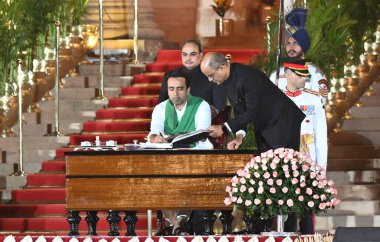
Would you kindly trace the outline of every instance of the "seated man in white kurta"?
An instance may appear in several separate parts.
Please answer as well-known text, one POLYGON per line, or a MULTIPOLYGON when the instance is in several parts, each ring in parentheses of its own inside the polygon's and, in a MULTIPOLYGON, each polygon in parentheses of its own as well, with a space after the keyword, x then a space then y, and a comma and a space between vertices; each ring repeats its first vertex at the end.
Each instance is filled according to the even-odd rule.
MULTIPOLYGON (((151 130, 148 136, 148 141, 152 143, 164 143, 169 142, 164 138, 168 135, 176 135, 182 133, 186 133, 202 129, 207 129, 211 124, 211 109, 209 104, 201 98, 189 95, 189 80, 186 74, 178 70, 178 73, 174 73, 168 80, 168 93, 169 99, 158 104, 154 109, 152 115, 151 130)), ((164 210, 165 217, 173 227, 172 233, 175 235, 179 235, 187 231, 183 231, 183 224, 190 218, 191 210, 164 210)), ((200 141, 196 143, 194 149, 213 149, 212 143, 207 139, 204 141, 200 141)))
MULTIPOLYGON (((165 143, 169 142, 165 139, 167 135, 174 136, 182 133, 186 133, 202 129, 207 129, 211 124, 211 109, 209 104, 201 98, 189 95, 189 80, 185 73, 179 72, 168 79, 168 91, 169 99, 158 104, 154 109, 152 115, 151 130, 148 136, 148 141, 152 143, 165 143)), ((199 149, 214 149, 212 144, 207 138, 206 140, 197 142, 194 148, 199 149)))

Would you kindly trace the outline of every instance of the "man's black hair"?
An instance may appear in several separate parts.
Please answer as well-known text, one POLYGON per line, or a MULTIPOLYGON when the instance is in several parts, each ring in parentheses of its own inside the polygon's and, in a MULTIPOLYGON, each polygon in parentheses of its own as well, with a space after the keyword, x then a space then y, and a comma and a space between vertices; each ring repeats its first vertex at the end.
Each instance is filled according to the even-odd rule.
POLYGON ((202 45, 201 44, 198 40, 192 39, 190 40, 188 40, 183 43, 182 47, 186 44, 193 44, 197 46, 198 48, 199 53, 202 53, 203 51, 202 45))
POLYGON ((188 74, 184 71, 182 69, 181 67, 181 69, 177 69, 171 72, 169 78, 184 78, 185 80, 186 89, 188 89, 190 86, 190 78, 188 74))

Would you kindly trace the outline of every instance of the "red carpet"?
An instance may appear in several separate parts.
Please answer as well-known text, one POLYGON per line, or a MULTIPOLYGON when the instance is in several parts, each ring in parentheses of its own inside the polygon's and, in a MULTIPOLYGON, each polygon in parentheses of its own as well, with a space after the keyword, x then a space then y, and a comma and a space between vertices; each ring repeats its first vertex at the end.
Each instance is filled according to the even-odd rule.
MULTIPOLYGON (((4 233, 10 232, 15 233, 25 233, 37 235, 44 234, 53 234, 66 235, 69 231, 69 226, 66 220, 67 212, 65 208, 66 191, 65 184, 65 169, 64 152, 72 151, 74 147, 63 147, 56 150, 56 159, 43 161, 40 174, 30 174, 27 178, 27 186, 23 189, 12 190, 12 199, 11 204, 0 204, 0 230, 4 233)), ((80 145, 81 141, 95 142, 95 136, 100 136, 100 141, 115 140, 119 144, 132 143, 136 139, 143 142, 149 130, 151 114, 157 102, 157 97, 164 73, 154 74, 143 74, 135 75, 133 82, 135 86, 122 88, 122 96, 109 99, 108 108, 97 110, 95 121, 83 122, 83 133, 70 135, 69 146, 75 146, 80 145)), ((147 65, 147 70, 161 72, 181 67, 180 50, 159 51, 156 64, 147 65)), ((250 62, 253 56, 264 53, 263 51, 255 50, 227 50, 222 53, 230 53, 233 61, 250 62)), ((140 211, 138 215, 139 220, 136 231, 137 235, 147 235, 147 220, 145 211, 140 211)), ((108 215, 104 212, 100 212, 98 216, 100 217, 98 228, 99 234, 108 234, 109 226, 104 217, 108 215)), ((80 231, 81 235, 87 234, 87 226, 84 220, 85 215, 83 211, 81 215, 80 231)), ((125 224, 122 220, 119 226, 121 235, 125 234, 125 224)), ((49 242, 54 237, 46 237, 49 242)), ((68 242, 70 236, 63 239, 68 242)), ((95 242, 101 237, 94 237, 95 242)), ((154 241, 158 241, 158 237, 154 237, 154 241)), ((156 226, 155 218, 152 225, 156 226)), ((120 213, 121 217, 124 218, 124 214, 120 213)), ((123 241, 127 241, 124 236, 123 241)))

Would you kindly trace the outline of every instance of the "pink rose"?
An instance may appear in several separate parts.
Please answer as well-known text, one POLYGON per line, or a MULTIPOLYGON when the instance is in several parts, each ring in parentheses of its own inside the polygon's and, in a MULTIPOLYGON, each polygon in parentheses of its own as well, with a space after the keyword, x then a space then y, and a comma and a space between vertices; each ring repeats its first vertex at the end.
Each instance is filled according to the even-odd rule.
POLYGON ((283 163, 288 163, 289 162, 289 158, 285 157, 283 161, 285 162, 283 163))
POLYGON ((302 182, 306 181, 306 178, 303 174, 300 178, 301 183, 302 182))
POLYGON ((242 185, 240 188, 240 192, 245 192, 247 189, 245 185, 242 185))
POLYGON ((235 196, 231 197, 231 201, 234 202, 238 201, 237 200, 237 197, 233 197, 235 196))
POLYGON ((311 188, 307 188, 306 190, 306 194, 311 195, 312 195, 312 189, 311 188))
POLYGON ((306 185, 305 181, 304 183, 303 181, 300 185, 301 187, 305 187, 306 185))
POLYGON ((283 193, 287 193, 288 192, 288 188, 287 187, 283 187, 282 190, 283 193))
POLYGON ((280 152, 279 154, 279 158, 282 158, 280 159, 284 158, 286 154, 284 152, 280 152))
POLYGON ((265 171, 269 168, 265 165, 261 165, 263 166, 261 168, 265 171))
POLYGON ((237 176, 233 176, 235 177, 232 177, 231 182, 234 183, 238 183, 239 179, 238 180, 237 176))
POLYGON ((296 194, 300 194, 301 191, 300 188, 297 188, 295 191, 296 194))
POLYGON ((252 205, 252 201, 250 200, 246 200, 245 202, 245 206, 248 206, 252 205))
POLYGON ((278 172, 274 171, 272 175, 273 177, 277 177, 278 176, 278 172))
POLYGON ((263 186, 264 182, 263 184, 263 181, 259 181, 258 185, 259 183, 259 186, 263 186))
POLYGON ((257 172, 255 172, 254 175, 257 179, 258 178, 260 177, 260 174, 257 172))
POLYGON ((241 197, 239 197, 237 201, 238 204, 241 204, 243 201, 241 197))
POLYGON ((275 170, 276 168, 276 164, 275 163, 271 163, 270 166, 272 170, 275 170))
POLYGON ((320 196, 321 200, 321 201, 325 201, 326 200, 326 196, 323 194, 320 196))
POLYGON ((306 172, 307 171, 309 170, 309 166, 305 165, 302 165, 302 171, 306 172))
POLYGON ((286 157, 287 159, 288 157, 288 161, 289 160, 293 158, 293 153, 291 153, 289 152, 286 157))
POLYGON ((260 156, 263 158, 267 157, 267 153, 265 152, 263 152, 263 154, 262 152, 260 156))
POLYGON ((294 177, 298 177, 299 175, 299 174, 298 170, 294 170, 296 171, 293 171, 293 175, 294 177))
POLYGON ((310 174, 310 178, 313 179, 316 177, 316 173, 315 172, 311 172, 310 174))
POLYGON ((267 184, 271 186, 274 184, 274 183, 273 179, 269 179, 268 181, 267 179, 267 184))
POLYGON ((318 187, 318 181, 315 180, 312 182, 312 186, 316 187, 317 185, 318 187))
POLYGON ((262 158, 262 160, 261 160, 263 164, 267 164, 268 161, 267 158, 262 158))
POLYGON ((298 183, 298 179, 297 178, 293 178, 291 182, 293 183, 291 184, 297 184, 298 183))
POLYGON ((329 180, 328 182, 328 186, 333 186, 334 185, 334 181, 333 180, 329 180))
POLYGON ((303 200, 304 202, 304 197, 302 195, 298 197, 298 200, 302 202, 303 200))
POLYGON ((273 158, 274 156, 273 150, 272 149, 268 151, 267 150, 267 154, 268 158, 273 158))
POLYGON ((277 156, 275 158, 274 156, 273 163, 277 164, 281 161, 280 160, 277 156))
POLYGON ((258 170, 259 169, 259 165, 255 164, 254 167, 255 170, 258 170))
POLYGON ((339 204, 340 202, 340 200, 336 198, 333 198, 332 201, 332 205, 335 206, 339 204))
POLYGON ((251 195, 254 191, 254 188, 252 187, 251 186, 248 190, 248 191, 251 195))
POLYGON ((240 183, 243 184, 247 183, 246 182, 246 179, 244 177, 240 179, 240 183))
POLYGON ((278 203, 280 206, 284 204, 284 202, 281 198, 279 201, 278 199, 278 203))
POLYGON ((231 190, 232 190, 230 186, 227 186, 226 188, 226 192, 231 192, 231 190))
POLYGON ((249 184, 250 182, 253 186, 255 183, 255 181, 251 179, 250 181, 249 179, 249 184))
POLYGON ((266 203, 267 205, 271 205, 272 204, 272 200, 270 199, 266 199, 266 203))
POLYGON ((313 195, 313 198, 317 200, 318 198, 319 200, 319 196, 320 195, 317 194, 313 195))
POLYGON ((298 166, 294 164, 291 166, 291 169, 294 171, 298 169, 298 166))
POLYGON ((288 177, 289 179, 290 175, 289 171, 285 171, 284 174, 287 179, 288 177))
POLYGON ((308 205, 311 209, 314 205, 314 202, 313 201, 310 201, 309 200, 308 205))
POLYGON ((261 185, 258 189, 258 194, 262 194, 264 191, 264 189, 261 185))
POLYGON ((284 165, 283 167, 282 165, 282 169, 286 172, 287 171, 289 171, 289 166, 288 165, 284 165))
POLYGON ((236 193, 237 191, 238 193, 238 188, 237 187, 233 187, 232 190, 232 192, 236 193))
POLYGON ((270 187, 270 193, 274 194, 275 192, 276 194, 276 189, 272 187, 271 189, 270 187))
POLYGON ((254 204, 257 205, 261 203, 261 201, 260 200, 256 198, 255 200, 254 198, 254 204))
POLYGON ((269 172, 265 172, 263 176, 264 178, 268 179, 270 177, 270 173, 269 172))
POLYGON ((279 186, 281 186, 283 182, 280 178, 279 180, 276 180, 276 184, 279 186))
POLYGON ((326 208, 326 203, 322 203, 319 205, 319 209, 323 209, 322 210, 326 208))
POLYGON ((227 206, 228 206, 232 204, 231 198, 230 197, 226 197, 224 200, 224 204, 227 206))
POLYGON ((237 169, 237 175, 239 176, 243 176, 247 173, 242 169, 239 169, 238 171, 237 169))
POLYGON ((286 202, 288 207, 292 207, 294 204, 292 199, 288 199, 287 202, 286 202))

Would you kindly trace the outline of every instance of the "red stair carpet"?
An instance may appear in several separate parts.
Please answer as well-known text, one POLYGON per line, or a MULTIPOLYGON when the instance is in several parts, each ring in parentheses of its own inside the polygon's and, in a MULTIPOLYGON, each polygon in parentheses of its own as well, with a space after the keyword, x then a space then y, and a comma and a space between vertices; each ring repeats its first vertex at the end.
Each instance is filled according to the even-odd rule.
MULTIPOLYGON (((159 73, 147 73, 135 75, 133 85, 129 87, 123 87, 120 97, 109 98, 108 108, 97 110, 95 121, 83 122, 83 132, 70 135, 69 146, 57 149, 55 159, 43 161, 41 171, 37 174, 30 174, 27 178, 27 184, 25 188, 12 191, 12 200, 10 204, 0 204, 0 230, 4 234, 65 235, 69 233, 69 226, 66 220, 67 212, 65 208, 65 198, 66 194, 65 181, 65 162, 64 152, 72 151, 74 146, 80 145, 82 141, 94 142, 96 136, 100 136, 100 141, 115 140, 120 144, 133 143, 133 140, 144 141, 149 129, 151 115, 153 108, 157 103, 157 98, 162 80, 164 71, 181 66, 180 50, 168 50, 159 52, 156 63, 147 65, 147 72, 161 72, 159 73)), ((264 54, 262 50, 222 50, 223 53, 232 55, 232 61, 247 63, 251 62, 255 56, 264 54)), ((145 211, 139 211, 136 231, 138 235, 147 235, 147 220, 145 211)), ((100 218, 97 228, 99 235, 107 235, 109 227, 105 219, 107 214, 103 212, 98 214, 100 218)), ((84 220, 85 214, 81 213, 82 220, 79 227, 81 235, 87 235, 87 226, 84 220)), ((126 230, 124 221, 119 223, 119 231, 121 235, 125 234, 126 230)), ((65 237, 63 241, 68 241, 70 237, 65 237)), ((47 237, 48 242, 54 237, 47 237)), ((153 225, 155 226, 154 218, 153 225)))

